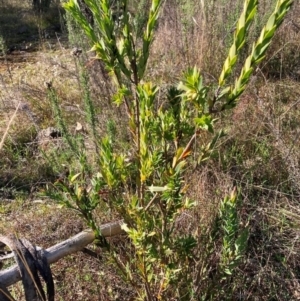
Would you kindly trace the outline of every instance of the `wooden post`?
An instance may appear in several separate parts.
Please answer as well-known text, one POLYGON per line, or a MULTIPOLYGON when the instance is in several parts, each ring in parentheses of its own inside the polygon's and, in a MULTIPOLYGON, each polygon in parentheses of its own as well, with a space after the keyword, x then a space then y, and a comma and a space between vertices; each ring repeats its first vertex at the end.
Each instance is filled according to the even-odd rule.
MULTIPOLYGON (((47 259, 49 264, 55 263, 60 259, 66 256, 81 250, 89 244, 93 242, 95 238, 93 231, 89 230, 85 230, 74 236, 45 250, 47 259)), ((17 282, 21 280, 21 276, 18 269, 17 264, 15 266, 0 272, 0 283, 2 287, 8 287, 17 282)), ((117 235, 123 232, 121 228, 123 221, 119 221, 106 224, 100 226, 102 235, 105 237, 109 237, 117 235)))

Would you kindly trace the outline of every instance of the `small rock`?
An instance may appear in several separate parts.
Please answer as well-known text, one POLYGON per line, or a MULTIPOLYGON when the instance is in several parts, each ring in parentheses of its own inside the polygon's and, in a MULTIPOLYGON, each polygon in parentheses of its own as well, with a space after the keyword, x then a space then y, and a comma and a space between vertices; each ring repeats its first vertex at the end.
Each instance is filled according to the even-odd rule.
POLYGON ((57 129, 53 127, 49 127, 47 128, 42 130, 38 133, 37 138, 38 142, 43 142, 43 140, 50 139, 56 139, 62 136, 61 132, 57 129))
POLYGON ((83 125, 81 123, 77 122, 76 129, 75 128, 76 132, 80 132, 84 131, 83 125))
POLYGON ((47 89, 51 89, 52 87, 52 81, 46 81, 45 80, 44 85, 47 89))
POLYGON ((71 52, 71 55, 74 56, 79 57, 82 53, 82 49, 75 47, 74 47, 71 52))

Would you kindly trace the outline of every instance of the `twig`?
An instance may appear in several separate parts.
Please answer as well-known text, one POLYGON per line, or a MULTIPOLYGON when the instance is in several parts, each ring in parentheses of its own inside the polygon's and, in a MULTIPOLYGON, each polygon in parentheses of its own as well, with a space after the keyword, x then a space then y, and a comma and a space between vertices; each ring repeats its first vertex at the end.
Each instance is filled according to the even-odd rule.
POLYGON ((4 133, 2 139, 0 143, 0 150, 1 150, 4 144, 4 142, 8 133, 10 127, 12 123, 15 118, 20 106, 21 102, 19 102, 14 113, 10 119, 5 132, 4 133))

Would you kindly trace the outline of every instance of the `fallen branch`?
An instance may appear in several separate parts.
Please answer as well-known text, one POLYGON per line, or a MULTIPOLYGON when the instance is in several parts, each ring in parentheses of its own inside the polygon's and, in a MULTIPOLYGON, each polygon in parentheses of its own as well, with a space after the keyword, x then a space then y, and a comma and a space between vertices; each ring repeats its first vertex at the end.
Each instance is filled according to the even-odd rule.
MULTIPOLYGON (((93 242, 95 238, 93 231, 89 230, 86 230, 70 238, 45 250, 45 253, 48 263, 51 264, 56 262, 60 259, 66 256, 81 250, 89 244, 93 242)), ((21 280, 21 276, 17 265, 10 268, 0 272, 0 283, 2 287, 8 287, 21 280)), ((122 233, 121 224, 122 226, 122 221, 110 223, 100 226, 102 235, 105 237, 115 236, 122 233)))

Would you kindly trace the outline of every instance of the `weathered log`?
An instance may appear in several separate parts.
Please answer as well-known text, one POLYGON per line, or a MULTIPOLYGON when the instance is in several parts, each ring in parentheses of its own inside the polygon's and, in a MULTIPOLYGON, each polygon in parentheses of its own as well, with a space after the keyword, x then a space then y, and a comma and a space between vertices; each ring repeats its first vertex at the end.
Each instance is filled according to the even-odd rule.
MULTIPOLYGON (((51 264, 56 262, 60 259, 66 256, 81 250, 89 244, 93 242, 95 238, 93 231, 89 230, 85 230, 74 236, 68 239, 49 248, 45 250, 48 263, 51 264)), ((10 268, 0 272, 0 283, 2 287, 8 287, 21 280, 21 276, 18 269, 17 265, 10 268)), ((105 237, 109 237, 121 234, 122 232, 121 226, 123 222, 121 221, 105 224, 100 226, 102 235, 105 237)))

